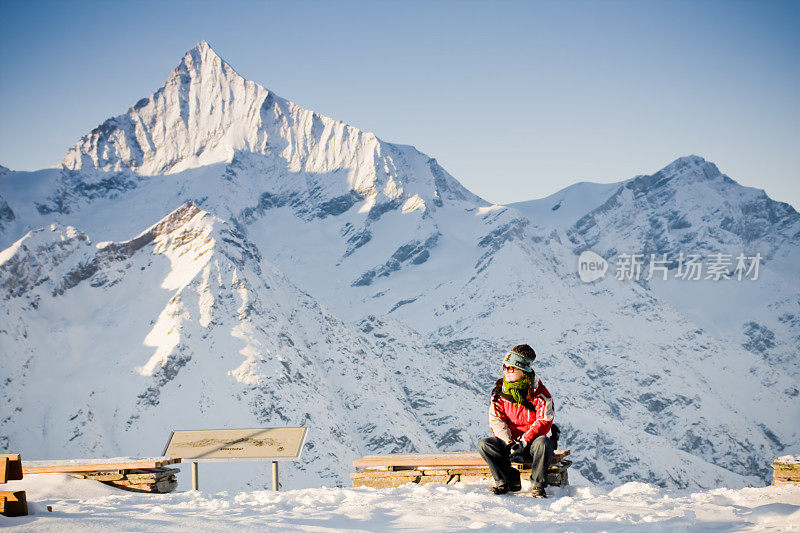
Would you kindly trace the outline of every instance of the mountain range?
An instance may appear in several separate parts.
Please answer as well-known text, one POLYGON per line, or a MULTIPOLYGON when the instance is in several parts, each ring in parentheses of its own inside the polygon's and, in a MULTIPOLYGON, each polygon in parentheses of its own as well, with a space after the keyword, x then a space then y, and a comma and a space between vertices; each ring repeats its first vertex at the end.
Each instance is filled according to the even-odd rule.
MULTIPOLYGON (((800 452, 797 354, 800 349, 800 215, 790 206, 737 183, 698 155, 683 156, 655 173, 606 184, 580 182, 545 198, 495 206, 467 190, 431 157, 301 107, 243 78, 205 42, 188 51, 160 89, 82 137, 56 168, 24 173, 0 168, 0 358, 0 450, 22 451, 29 459, 158 454, 171 429, 305 425, 312 427, 302 460, 287 467, 281 477, 286 486, 347 485, 353 458, 372 453, 470 450, 487 432, 488 397, 506 349, 529 342, 537 352, 536 371, 554 396, 562 446, 573 450, 575 478, 608 485, 633 480, 673 487, 742 486, 767 482, 773 457, 800 452), (729 261, 727 279, 681 278, 689 256, 729 261), (604 278, 586 284, 578 277, 578 258, 588 250, 606 260, 609 269, 604 278), (656 276, 616 276, 626 257, 637 255, 664 265, 656 276), (750 262, 741 280, 732 271, 740 254, 750 262)), ((218 488, 267 486, 268 470, 239 464, 214 471, 218 488)))

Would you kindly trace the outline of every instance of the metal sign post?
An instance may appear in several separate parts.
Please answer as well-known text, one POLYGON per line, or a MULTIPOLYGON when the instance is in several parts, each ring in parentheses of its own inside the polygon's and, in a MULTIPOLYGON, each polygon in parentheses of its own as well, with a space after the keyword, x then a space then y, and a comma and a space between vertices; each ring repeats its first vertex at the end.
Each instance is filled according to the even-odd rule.
POLYGON ((191 470, 192 468, 192 490, 199 490, 198 469, 198 464, 195 460, 194 462, 193 460, 191 470))
POLYGON ((198 471, 198 461, 212 462, 238 460, 251 460, 272 461, 272 479, 273 489, 277 491, 279 487, 278 472, 278 461, 289 461, 298 460, 307 437, 308 427, 296 428, 267 428, 200 430, 173 430, 162 455, 192 460, 192 490, 199 490, 198 471))

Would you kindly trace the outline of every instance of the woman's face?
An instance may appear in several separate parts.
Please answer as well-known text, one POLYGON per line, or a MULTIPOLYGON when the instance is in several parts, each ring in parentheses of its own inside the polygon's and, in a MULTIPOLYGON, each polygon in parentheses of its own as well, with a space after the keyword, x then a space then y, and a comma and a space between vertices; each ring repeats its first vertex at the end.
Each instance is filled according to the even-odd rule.
POLYGON ((503 365, 504 377, 507 382, 513 382, 518 381, 524 378, 525 376, 524 372, 516 367, 503 365))

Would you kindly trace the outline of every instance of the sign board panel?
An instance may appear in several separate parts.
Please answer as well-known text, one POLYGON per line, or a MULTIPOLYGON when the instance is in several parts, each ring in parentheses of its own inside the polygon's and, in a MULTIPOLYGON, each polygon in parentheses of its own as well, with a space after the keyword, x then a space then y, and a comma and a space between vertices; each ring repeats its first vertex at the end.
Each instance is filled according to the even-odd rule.
POLYGON ((162 455, 197 461, 216 461, 237 459, 266 460, 274 461, 299 459, 308 431, 307 426, 297 428, 267 428, 200 430, 176 430, 172 432, 162 455))

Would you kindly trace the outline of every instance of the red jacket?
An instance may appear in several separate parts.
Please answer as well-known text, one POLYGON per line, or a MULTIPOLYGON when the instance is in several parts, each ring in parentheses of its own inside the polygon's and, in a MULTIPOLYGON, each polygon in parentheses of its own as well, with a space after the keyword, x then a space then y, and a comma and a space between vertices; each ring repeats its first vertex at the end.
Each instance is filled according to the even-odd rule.
POLYGON ((554 416, 554 407, 551 395, 538 378, 536 377, 533 384, 528 390, 527 401, 520 405, 515 404, 511 398, 502 392, 502 378, 497 381, 492 396, 489 409, 489 426, 495 436, 500 438, 507 443, 523 438, 528 444, 539 436, 546 435, 550 430, 554 416))

